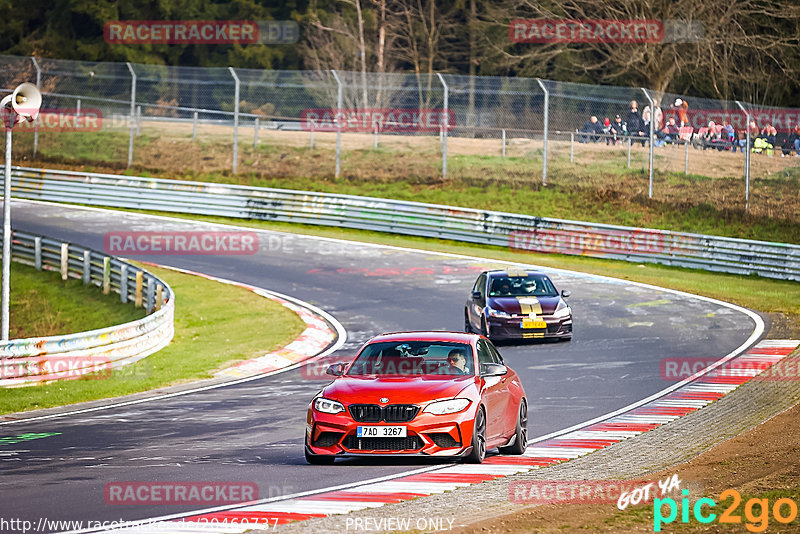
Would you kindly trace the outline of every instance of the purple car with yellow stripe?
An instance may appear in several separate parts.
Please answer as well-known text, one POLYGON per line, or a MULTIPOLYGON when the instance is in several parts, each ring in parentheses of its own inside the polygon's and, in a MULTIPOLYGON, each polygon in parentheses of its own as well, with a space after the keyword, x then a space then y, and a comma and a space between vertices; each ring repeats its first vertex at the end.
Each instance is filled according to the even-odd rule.
POLYGON ((485 271, 480 274, 472 289, 471 295, 465 306, 465 331, 470 332, 477 332, 493 340, 500 339, 524 339, 549 338, 570 340, 572 336, 572 311, 565 299, 571 293, 566 290, 559 292, 547 275, 541 272, 509 268, 505 270, 495 270, 485 271))

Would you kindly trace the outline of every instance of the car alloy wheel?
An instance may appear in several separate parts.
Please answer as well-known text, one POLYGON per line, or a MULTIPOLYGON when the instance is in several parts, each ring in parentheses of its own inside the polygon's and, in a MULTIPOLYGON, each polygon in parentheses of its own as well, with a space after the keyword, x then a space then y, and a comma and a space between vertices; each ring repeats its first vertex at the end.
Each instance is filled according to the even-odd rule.
POLYGON ((484 460, 486 452, 486 420, 483 408, 479 408, 474 421, 474 425, 471 446, 472 444, 472 450, 466 458, 467 462, 479 464, 484 460))
POLYGON ((527 444, 527 405, 524 397, 520 402, 516 427, 514 443, 509 446, 499 448, 500 452, 504 454, 520 455, 525 452, 527 444))

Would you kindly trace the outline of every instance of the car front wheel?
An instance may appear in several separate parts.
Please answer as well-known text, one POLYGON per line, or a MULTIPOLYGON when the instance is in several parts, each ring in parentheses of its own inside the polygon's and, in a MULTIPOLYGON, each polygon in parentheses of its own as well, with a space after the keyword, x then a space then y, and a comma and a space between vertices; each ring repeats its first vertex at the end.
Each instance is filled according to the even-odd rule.
POLYGON ((486 421, 484 412, 482 408, 479 408, 475 417, 471 443, 472 447, 470 454, 466 458, 466 462, 471 463, 480 464, 484 460, 486 452, 486 421))

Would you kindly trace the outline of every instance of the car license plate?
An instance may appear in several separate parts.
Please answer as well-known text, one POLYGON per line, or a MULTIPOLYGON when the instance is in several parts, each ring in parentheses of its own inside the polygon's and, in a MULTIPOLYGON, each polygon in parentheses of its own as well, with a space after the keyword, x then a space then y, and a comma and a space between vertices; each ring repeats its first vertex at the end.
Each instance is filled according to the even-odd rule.
POLYGON ((526 329, 542 329, 548 327, 545 321, 536 320, 528 319, 523 319, 521 324, 521 328, 526 329))
POLYGON ((357 437, 401 437, 403 438, 407 437, 407 428, 404 426, 357 426, 357 437))

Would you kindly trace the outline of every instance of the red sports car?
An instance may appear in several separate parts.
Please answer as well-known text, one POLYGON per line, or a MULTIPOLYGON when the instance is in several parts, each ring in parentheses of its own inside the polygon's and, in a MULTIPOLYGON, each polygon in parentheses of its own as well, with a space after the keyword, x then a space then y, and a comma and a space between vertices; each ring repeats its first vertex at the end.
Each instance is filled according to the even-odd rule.
POLYGON ((481 273, 475 283, 464 310, 465 332, 478 332, 492 340, 550 338, 568 340, 573 336, 573 321, 572 310, 565 300, 571 293, 566 290, 559 292, 548 276, 541 272, 509 268, 505 270, 492 270, 481 273))
POLYGON ((500 354, 489 340, 476 334, 441 332, 411 332, 380 335, 366 342, 352 362, 331 365, 327 372, 337 377, 313 398, 308 409, 305 442, 305 457, 310 464, 331 464, 336 457, 393 455, 460 457, 471 463, 482 463, 487 450, 498 446, 503 454, 523 454, 527 439, 527 404, 524 390, 517 373, 505 365, 500 354))

